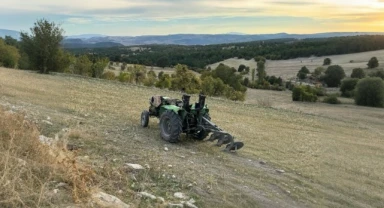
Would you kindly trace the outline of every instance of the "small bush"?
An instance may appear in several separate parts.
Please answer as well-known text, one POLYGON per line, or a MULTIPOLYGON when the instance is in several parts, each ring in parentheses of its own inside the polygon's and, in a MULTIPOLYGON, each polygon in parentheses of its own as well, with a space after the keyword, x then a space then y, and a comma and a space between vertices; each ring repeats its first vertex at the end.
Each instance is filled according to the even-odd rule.
POLYGON ((324 58, 323 64, 324 66, 329 65, 330 65, 332 61, 331 60, 330 58, 326 58, 325 60, 324 58))
POLYGON ((329 66, 325 72, 325 77, 324 75, 323 79, 328 86, 329 87, 337 87, 339 86, 342 79, 346 76, 344 70, 341 66, 337 65, 332 65, 334 66, 329 66))
POLYGON ((365 77, 366 76, 364 70, 360 68, 357 68, 353 69, 351 76, 351 78, 356 78, 361 79, 365 77))
POLYGON ((317 96, 315 91, 312 87, 308 86, 294 86, 292 92, 292 100, 294 101, 311 102, 316 102, 317 100, 317 96))
POLYGON ((370 73, 369 76, 372 77, 378 77, 384 80, 384 70, 382 69, 380 70, 379 70, 375 72, 370 73))
POLYGON ((104 73, 103 73, 101 77, 102 79, 113 80, 116 78, 115 73, 109 71, 104 73))
POLYGON ((384 107, 384 83, 382 79, 375 77, 373 78, 367 78, 361 79, 358 83, 356 87, 355 98, 355 103, 358 105, 376 107, 384 107))
POLYGON ((354 91, 357 84, 359 80, 358 78, 345 78, 347 79, 343 79, 341 85, 340 89, 342 97, 353 97, 354 95, 354 91))
POLYGON ((304 66, 298 71, 297 76, 298 78, 302 80, 307 78, 307 74, 311 73, 310 72, 306 66, 304 66))
POLYGON ((326 96, 328 97, 324 98, 323 102, 325 103, 332 104, 341 104, 341 102, 336 95, 329 95, 331 96, 326 96))
POLYGON ((376 57, 372 57, 369 61, 367 65, 368 65, 368 68, 375 68, 379 66, 379 63, 377 58, 376 57))

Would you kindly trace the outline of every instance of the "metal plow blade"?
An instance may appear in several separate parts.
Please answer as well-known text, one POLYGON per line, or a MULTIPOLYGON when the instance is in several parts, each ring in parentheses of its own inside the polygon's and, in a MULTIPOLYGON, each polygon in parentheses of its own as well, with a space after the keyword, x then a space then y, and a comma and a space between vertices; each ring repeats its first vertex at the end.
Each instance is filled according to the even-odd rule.
POLYGON ((242 142, 236 142, 235 143, 234 138, 231 134, 224 132, 220 131, 216 131, 212 133, 210 137, 207 141, 214 142, 216 139, 217 141, 216 146, 221 147, 221 146, 226 144, 226 149, 225 147, 224 151, 235 151, 241 149, 244 145, 244 143, 242 142))

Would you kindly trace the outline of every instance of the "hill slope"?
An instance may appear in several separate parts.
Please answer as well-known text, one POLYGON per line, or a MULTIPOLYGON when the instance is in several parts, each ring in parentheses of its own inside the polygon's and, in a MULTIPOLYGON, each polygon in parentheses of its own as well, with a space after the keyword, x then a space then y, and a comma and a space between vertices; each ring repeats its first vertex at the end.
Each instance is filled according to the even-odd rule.
POLYGON ((182 97, 179 93, 100 80, 59 76, 41 75, 24 71, 0 68, 0 104, 14 110, 25 111, 30 119, 38 123, 44 135, 50 136, 64 128, 69 128, 72 136, 70 142, 81 147, 79 158, 91 165, 98 175, 98 186, 126 202, 142 207, 151 207, 153 202, 135 197, 135 191, 145 191, 163 197, 168 201, 176 202, 181 201, 173 197, 174 192, 180 191, 196 199, 198 207, 380 207, 384 198, 383 192, 384 184, 384 151, 383 138, 384 112, 380 109, 353 107, 365 111, 355 110, 351 111, 348 105, 334 107, 323 104, 294 104, 294 109, 304 105, 313 107, 320 106, 342 114, 355 115, 354 119, 343 117, 316 116, 287 109, 266 108, 253 104, 246 104, 211 98, 207 99, 213 121, 245 143, 245 147, 236 154, 225 153, 208 142, 196 142, 186 138, 179 144, 169 144, 160 139, 157 119, 151 119, 148 130, 141 128, 139 124, 141 111, 147 108, 150 96, 158 94, 174 97, 182 97), (147 164, 150 168, 140 172, 128 171, 123 167, 125 163, 147 164), (49 117, 52 125, 42 121, 49 117), (169 151, 164 151, 164 146, 168 147, 169 151), (362 119, 361 113, 366 114, 362 119))

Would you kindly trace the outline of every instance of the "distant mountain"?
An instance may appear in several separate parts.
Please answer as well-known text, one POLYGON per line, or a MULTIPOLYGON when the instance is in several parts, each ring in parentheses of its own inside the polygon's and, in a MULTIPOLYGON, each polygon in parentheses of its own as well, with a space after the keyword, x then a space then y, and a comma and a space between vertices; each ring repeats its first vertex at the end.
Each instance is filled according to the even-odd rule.
MULTIPOLYGON (((291 38, 296 39, 319 38, 365 35, 384 35, 384 33, 372 32, 337 32, 327 33, 305 34, 289 34, 285 33, 269 34, 246 34, 235 32, 231 32, 226 34, 182 34, 160 35, 130 36, 108 36, 100 34, 86 34, 66 36, 62 43, 65 48, 85 48, 123 46, 159 44, 190 45, 207 45, 244 42, 268 40, 273 39, 284 39, 291 38)), ((0 29, 0 38, 8 35, 18 40, 20 36, 19 32, 11 30, 0 29)))
POLYGON ((0 29, 0 37, 4 38, 6 36, 10 36, 15 39, 19 39, 20 37, 20 32, 12 30, 0 29))
POLYGON ((64 39, 61 44, 65 48, 105 48, 110 47, 123 46, 123 45, 119 43, 104 41, 106 42, 97 42, 93 43, 87 42, 82 39, 64 39))
POLYGON ((106 35, 98 34, 83 34, 79 35, 74 35, 64 37, 67 39, 88 39, 94 37, 106 37, 106 35))
POLYGON ((112 42, 121 44, 127 46, 138 45, 161 44, 189 45, 210 45, 217 44, 234 43, 256 41, 275 39, 284 39, 291 38, 296 39, 319 38, 339 37, 346 36, 369 35, 379 34, 380 35, 384 35, 384 33, 360 32, 336 32, 332 33, 303 34, 289 34, 285 33, 269 34, 248 35, 246 34, 182 34, 162 35, 140 36, 115 36, 93 37, 86 39, 81 39, 85 42, 94 44, 100 42, 112 42))

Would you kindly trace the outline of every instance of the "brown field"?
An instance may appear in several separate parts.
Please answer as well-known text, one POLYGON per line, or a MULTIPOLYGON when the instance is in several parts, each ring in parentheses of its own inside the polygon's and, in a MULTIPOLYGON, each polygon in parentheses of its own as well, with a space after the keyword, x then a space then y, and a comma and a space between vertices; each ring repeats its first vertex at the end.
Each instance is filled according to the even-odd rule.
MULTIPOLYGON (((384 65, 384 50, 380 50, 378 51, 374 51, 359 53, 340 55, 336 55, 320 57, 300 58, 293 59, 287 60, 280 60, 272 61, 268 60, 266 63, 266 71, 268 75, 272 75, 279 76, 285 79, 289 79, 296 76, 297 72, 302 68, 300 67, 306 66, 312 72, 316 68, 322 65, 325 58, 330 58, 332 61, 332 65, 339 65, 343 67, 345 71, 347 76, 349 76, 354 68, 367 68, 367 64, 371 57, 375 56, 379 59, 379 64, 384 65)), ((251 60, 239 59, 235 58, 231 58, 224 61, 209 65, 213 69, 217 67, 219 63, 223 63, 231 67, 238 68, 241 63, 251 68, 256 68, 256 63, 253 59, 251 60)))
MULTIPOLYGON (((92 166, 98 176, 97 186, 134 207, 162 207, 154 202, 136 197, 136 191, 145 191, 163 197, 170 202, 179 202, 173 196, 174 192, 180 191, 194 198, 198 207, 384 207, 384 109, 379 109, 354 106, 352 100, 343 100, 344 104, 336 106, 319 103, 292 103, 289 92, 277 92, 249 90, 246 103, 228 101, 216 98, 208 98, 207 103, 211 109, 211 116, 213 121, 245 143, 245 147, 236 153, 226 153, 206 142, 198 142, 185 138, 178 144, 168 144, 160 139, 157 119, 151 119, 149 129, 142 129, 139 124, 141 110, 147 109, 150 96, 158 94, 181 98, 180 93, 108 81, 56 75, 42 75, 25 71, 0 68, 0 105, 12 110, 26 112, 28 118, 39 125, 41 134, 52 136, 63 128, 70 128, 70 142, 81 147, 78 159, 92 166), (125 163, 149 164, 150 168, 140 172, 127 171, 124 167, 125 163), (49 116, 53 126, 42 122, 49 116), (170 151, 164 151, 165 145, 170 151), (277 173, 281 169, 286 173, 277 173)), ((337 64, 337 58, 331 58, 337 64)), ((344 60, 356 59, 352 57, 344 60)))

